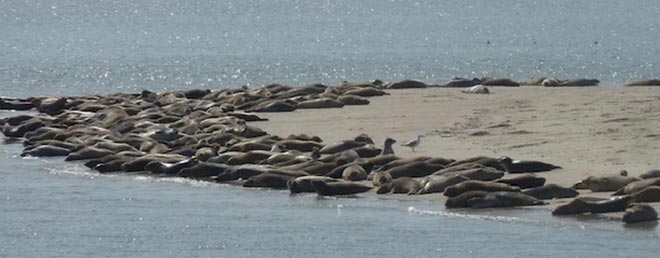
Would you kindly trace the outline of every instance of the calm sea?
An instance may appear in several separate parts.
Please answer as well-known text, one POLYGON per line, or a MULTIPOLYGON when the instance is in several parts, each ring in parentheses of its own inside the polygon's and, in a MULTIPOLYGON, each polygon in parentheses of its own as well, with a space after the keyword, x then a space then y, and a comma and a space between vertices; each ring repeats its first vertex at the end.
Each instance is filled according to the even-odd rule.
MULTIPOLYGON (((314 1, 310 0, 176 1, 0 0, 0 95, 11 96, 99 94, 126 91, 232 87, 276 82, 297 85, 318 82, 335 84, 344 80, 359 81, 378 78, 385 81, 413 78, 440 83, 454 76, 500 76, 523 80, 535 76, 548 75, 563 78, 592 77, 610 85, 659 76, 660 8, 656 1, 583 1, 567 0, 545 1, 380 1, 314 1)), ((313 195, 290 196, 287 192, 249 189, 187 180, 163 179, 135 176, 103 176, 90 172, 78 163, 65 163, 60 159, 26 159, 17 157, 21 144, 0 144, 0 257, 431 257, 656 257, 660 250, 660 230, 656 228, 628 228, 617 222, 550 217, 548 211, 503 210, 480 212, 449 212, 440 203, 391 201, 372 198, 318 198, 313 195)), ((0 112, 5 117, 13 112, 0 112)))

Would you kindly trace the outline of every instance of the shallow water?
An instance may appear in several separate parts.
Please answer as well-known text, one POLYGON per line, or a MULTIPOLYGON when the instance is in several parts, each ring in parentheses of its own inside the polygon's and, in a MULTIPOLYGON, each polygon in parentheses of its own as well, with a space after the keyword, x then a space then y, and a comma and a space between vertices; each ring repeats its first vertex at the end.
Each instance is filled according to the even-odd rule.
MULTIPOLYGON (((218 88, 278 82, 297 85, 316 82, 333 83, 379 78, 388 81, 411 77, 439 83, 454 75, 467 76, 497 75, 523 79, 539 75, 600 78, 605 84, 616 84, 657 75, 659 7, 654 1, 543 1, 317 1, 162 1, 53 1, 0 1, 0 95, 17 96, 64 94, 78 95, 147 89, 168 90, 202 87, 218 88)), ((17 157, 21 144, 2 144, 0 154, 0 257, 424 257, 522 256, 529 257, 655 257, 659 251, 659 227, 626 228, 619 222, 552 217, 546 210, 505 210, 473 212, 443 210, 441 203, 418 201, 410 202, 361 198, 318 198, 313 195, 290 196, 287 192, 252 189, 180 179, 159 179, 137 176, 103 176, 90 172, 78 163, 65 163, 59 159, 26 159, 17 157)), ((0 112, 2 117, 13 113, 0 112)))
POLYGON ((454 76, 501 76, 522 80, 544 75, 562 78, 589 77, 598 78, 607 86, 658 76, 660 29, 660 6, 653 0, 641 0, 636 2, 572 0, 542 1, 425 0, 421 1, 380 0, 354 1, 251 0, 241 1, 178 1, 172 0, 154 1, 17 0, 0 2, 0 83, 3 95, 24 96, 35 94, 89 94, 146 89, 161 90, 202 87, 207 88, 235 87, 246 84, 257 85, 276 82, 296 85, 320 82, 336 84, 344 80, 359 81, 378 78, 385 81, 413 78, 440 83, 454 76))

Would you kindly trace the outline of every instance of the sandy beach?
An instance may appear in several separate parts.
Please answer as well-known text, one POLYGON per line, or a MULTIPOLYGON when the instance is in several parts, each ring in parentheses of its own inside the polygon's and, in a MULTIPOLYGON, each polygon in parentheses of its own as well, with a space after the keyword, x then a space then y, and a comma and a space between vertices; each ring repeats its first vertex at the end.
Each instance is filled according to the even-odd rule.
MULTIPOLYGON (((320 136, 327 143, 351 138, 361 133, 365 133, 373 137, 380 147, 386 137, 391 137, 398 141, 394 150, 397 156, 409 157, 422 155, 460 159, 481 155, 496 157, 507 155, 515 159, 538 160, 560 165, 563 169, 537 174, 554 183, 567 187, 590 175, 616 175, 621 170, 627 170, 631 176, 636 176, 648 170, 660 168, 660 161, 657 157, 660 149, 660 131, 656 128, 660 122, 660 87, 614 87, 552 88, 527 86, 514 88, 491 87, 491 94, 466 94, 457 89, 440 88, 389 90, 390 95, 371 99, 371 104, 367 106, 349 106, 337 109, 298 110, 292 113, 269 113, 263 115, 271 120, 254 124, 273 134, 285 136, 290 134, 303 133, 320 136), (413 153, 409 148, 398 145, 414 138, 418 134, 423 135, 422 144, 413 153)), ((607 197, 610 193, 593 193, 581 189, 581 196, 607 197)), ((552 201, 552 205, 541 207, 548 209, 572 199, 552 201)), ((443 199, 439 194, 422 197, 428 199, 443 199)), ((393 198, 410 199, 399 195, 393 198)), ((607 214, 617 217, 621 214, 607 214)))

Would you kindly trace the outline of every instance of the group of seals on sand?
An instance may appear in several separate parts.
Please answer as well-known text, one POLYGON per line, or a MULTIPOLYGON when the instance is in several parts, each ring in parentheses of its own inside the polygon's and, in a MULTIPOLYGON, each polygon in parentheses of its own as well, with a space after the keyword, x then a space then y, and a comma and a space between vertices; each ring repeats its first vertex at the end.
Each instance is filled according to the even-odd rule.
POLYGON ((553 210, 553 215, 559 215, 593 213, 625 212, 621 221, 629 223, 649 221, 653 221, 657 220, 657 213, 654 208, 644 203, 651 202, 660 202, 660 173, 655 170, 651 170, 642 174, 643 178, 631 177, 625 170, 616 175, 590 176, 576 183, 572 188, 583 189, 587 189, 593 192, 614 192, 612 197, 608 199, 590 198, 576 198, 567 203, 560 205, 553 210))
MULTIPOLYGON (((338 108, 343 106, 369 104, 368 97, 387 95, 386 89, 423 88, 426 84, 410 80, 387 84, 377 81, 362 83, 344 83, 338 86, 316 84, 300 87, 272 84, 257 88, 228 89, 216 91, 197 89, 193 90, 158 93, 147 91, 133 94, 120 93, 103 96, 49 97, 20 99, 0 98, 0 109, 37 110, 37 114, 26 114, 0 119, 0 129, 7 138, 23 138, 24 152, 20 155, 42 157, 65 156, 67 161, 82 161, 88 167, 102 173, 132 172, 145 173, 155 176, 173 176, 237 184, 247 187, 287 189, 292 193, 313 192, 323 196, 351 195, 374 191, 378 194, 403 194, 416 195, 442 193, 448 197, 445 206, 449 208, 469 207, 484 208, 542 205, 546 199, 571 198, 579 194, 575 189, 545 183, 545 179, 535 174, 562 168, 556 165, 540 161, 478 156, 460 160, 438 157, 401 158, 396 156, 393 147, 397 140, 386 138, 381 149, 369 135, 362 134, 350 139, 328 144, 318 137, 303 134, 284 137, 269 134, 251 123, 266 120, 254 113, 265 112, 286 112, 306 108, 338 108)), ((660 172, 651 170, 638 180, 587 178, 580 184, 592 190, 614 189, 641 202, 657 200, 660 185, 654 181, 660 172)), ((477 83, 484 85, 516 86, 513 81, 502 79, 455 80, 452 85, 477 83)), ((583 211, 612 204, 579 199, 577 206, 583 211)), ((420 135, 414 140, 402 145, 413 149, 420 145, 420 135)), ((645 216, 631 215, 636 221, 645 216)), ((635 208, 636 213, 649 209, 635 208)))

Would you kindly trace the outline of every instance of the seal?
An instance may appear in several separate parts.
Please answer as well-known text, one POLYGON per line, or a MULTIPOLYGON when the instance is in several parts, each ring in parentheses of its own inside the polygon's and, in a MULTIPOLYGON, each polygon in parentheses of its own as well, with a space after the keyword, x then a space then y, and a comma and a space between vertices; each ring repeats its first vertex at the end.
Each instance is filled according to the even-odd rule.
POLYGON ((645 179, 656 178, 660 177, 660 170, 656 169, 652 169, 652 170, 647 171, 643 173, 639 176, 641 179, 645 179))
POLYGON ((298 177, 287 182, 287 186, 292 194, 306 192, 315 192, 312 182, 316 181, 331 182, 337 182, 337 179, 332 178, 323 176, 301 176, 303 177, 298 177))
POLYGON ((462 208, 471 207, 468 205, 468 201, 475 198, 480 198, 485 196, 489 194, 491 192, 483 191, 479 191, 475 190, 473 191, 469 191, 453 197, 450 197, 446 200, 445 205, 446 208, 462 208))
POLYGON ((101 158, 106 156, 115 154, 115 152, 109 150, 97 148, 89 146, 81 149, 75 152, 71 153, 66 157, 65 161, 70 161, 83 160, 101 158))
POLYGON ((41 145, 29 150, 26 150, 20 154, 23 157, 27 156, 40 157, 68 156, 71 152, 69 149, 57 146, 47 145, 41 145))
POLYGON ((258 187, 278 189, 282 189, 287 188, 287 182, 295 178, 291 176, 274 173, 268 172, 253 176, 247 179, 247 181, 243 183, 243 187, 258 187))
POLYGON ((491 157, 481 156, 475 156, 477 157, 473 157, 461 160, 455 161, 447 165, 447 168, 454 167, 461 165, 464 166, 468 166, 468 168, 474 168, 474 166, 475 165, 466 165, 464 164, 470 163, 479 164, 483 166, 490 167, 494 168, 501 171, 505 171, 505 168, 501 165, 499 160, 491 157), (473 166, 473 167, 469 167, 469 166, 473 166))
POLYGON ((559 86, 560 82, 560 80, 553 78, 546 78, 542 80, 540 85, 546 87, 555 87, 559 86))
POLYGON ((422 188, 422 184, 419 181, 409 177, 401 177, 395 179, 388 183, 386 183, 380 186, 377 191, 377 194, 385 194, 389 193, 398 194, 409 194, 407 195, 415 194, 422 188))
POLYGON ((318 98, 316 99, 308 100, 300 102, 295 106, 299 109, 309 109, 330 108, 340 108, 344 106, 345 105, 338 101, 331 98, 318 98))
POLYGON ((371 187, 362 184, 350 182, 331 182, 327 183, 322 181, 315 181, 311 183, 318 195, 325 196, 350 195, 366 192, 372 189, 371 187))
POLYGON ((387 163, 383 165, 378 168, 379 171, 386 171, 392 168, 396 167, 415 162, 420 161, 424 161, 430 159, 430 157, 422 156, 421 157, 417 157, 401 159, 396 159, 387 163))
POLYGON ((522 160, 512 160, 511 158, 504 156, 499 159, 500 164, 502 165, 507 172, 512 173, 538 172, 543 172, 550 171, 556 169, 561 169, 561 167, 552 164, 546 163, 540 161, 522 160))
POLYGON ((370 101, 366 98, 354 95, 345 95, 337 97, 337 101, 344 105, 366 105, 370 104, 370 101))
POLYGON ((561 82, 560 82, 558 86, 563 87, 579 87, 594 86, 598 86, 599 80, 595 79, 589 79, 582 78, 578 79, 569 80, 561 82))
POLYGON ((639 191, 651 186, 660 186, 660 178, 649 178, 651 179, 646 179, 633 182, 632 182, 621 188, 616 191, 613 195, 623 195, 632 194, 639 191))
POLYGON ((647 80, 641 80, 632 82, 625 85, 626 86, 660 86, 660 80, 658 79, 651 79, 647 80))
POLYGON ((538 199, 546 200, 547 199, 551 199, 572 198, 578 196, 579 192, 572 188, 562 187, 558 185, 554 184, 550 184, 546 185, 522 190, 522 193, 529 195, 538 199))
POLYGON ((581 188, 588 189, 594 192, 615 191, 633 182, 641 180, 633 177, 617 175, 609 175, 607 176, 590 176, 580 181, 574 185, 574 188, 581 188))
POLYGON ((481 191, 494 192, 504 191, 519 192, 520 188, 501 183, 480 181, 474 180, 468 180, 452 186, 446 188, 444 192, 444 196, 453 197, 459 195, 465 192, 477 190, 481 191))
POLYGON ((238 154, 228 159, 226 163, 228 165, 235 165, 252 164, 256 164, 265 160, 272 156, 274 153, 269 151, 257 150, 252 150, 254 151, 249 151, 242 154, 238 154))
POLYGON ((368 159, 367 162, 371 164, 375 167, 379 167, 384 165, 395 160, 399 160, 400 158, 392 154, 388 154, 390 155, 382 155, 368 159))
POLYGON ((380 186, 387 183, 391 182, 393 179, 391 175, 387 172, 374 172, 369 175, 373 175, 372 179, 372 184, 375 186, 380 186))
POLYGON ((476 85, 471 87, 466 88, 461 91, 463 93, 482 94, 489 94, 490 92, 490 91, 486 86, 480 85, 476 85))
POLYGON ((401 177, 424 177, 432 174, 435 172, 445 167, 438 164, 433 164, 422 161, 417 161, 392 168, 386 171, 395 179, 401 177))
POLYGON ((444 192, 447 187, 452 186, 465 181, 469 180, 471 179, 461 175, 451 175, 447 176, 443 175, 439 176, 432 175, 426 177, 422 182, 423 187, 416 194, 422 194, 439 193, 444 192))
POLYGON ((634 223, 650 221, 655 221, 658 219, 658 215, 655 209, 647 204, 643 204, 635 203, 630 205, 626 210, 621 220, 626 223, 634 223))
POLYGON ((480 167, 482 168, 477 168, 450 172, 442 174, 444 176, 450 176, 454 175, 461 176, 468 178, 472 180, 487 181, 498 179, 504 176, 504 172, 490 167, 480 167))
POLYGON ((384 148, 383 148, 381 153, 380 154, 381 156, 388 155, 394 155, 394 152, 392 147, 395 142, 396 144, 396 141, 395 140, 391 138, 387 138, 384 142, 384 148))
POLYGON ((558 206, 553 210, 552 215, 564 215, 586 213, 598 213, 619 212, 624 211, 629 204, 633 200, 633 196, 622 196, 620 197, 614 197, 609 199, 603 200, 590 200, 581 198, 577 198, 566 204, 558 206))
POLYGON ((518 176, 511 178, 503 179, 499 179, 495 182, 505 183, 510 185, 519 187, 522 189, 532 188, 537 187, 543 186, 545 184, 546 180, 545 178, 536 176, 532 174, 526 174, 518 176))
POLYGON ((302 152, 309 152, 313 150, 315 148, 323 148, 323 145, 318 142, 311 140, 305 140, 289 139, 285 139, 276 143, 278 144, 276 145, 280 146, 286 150, 296 150, 302 152))
POLYGON ((481 80, 478 78, 469 79, 461 78, 453 78, 447 82, 443 85, 440 86, 442 87, 463 88, 471 87, 476 85, 481 84, 481 80))
POLYGON ((367 173, 364 168, 360 165, 356 164, 354 164, 347 167, 343 170, 342 177, 344 180, 351 181, 358 181, 365 180, 367 177, 367 173))
POLYGON ((527 206, 538 205, 542 205, 546 203, 526 194, 518 192, 493 192, 481 197, 477 197, 469 199, 467 201, 468 206, 475 208, 484 208, 507 207, 527 206))
POLYGON ((639 191, 632 194, 634 198, 635 202, 660 202, 660 186, 651 186, 639 191))
POLYGON ((422 88, 426 88, 429 86, 423 82, 416 80, 404 80, 402 81, 396 82, 385 85, 386 90, 387 89, 407 89, 422 88))
POLYGON ((180 172, 185 168, 189 168, 198 164, 198 159, 194 158, 188 159, 173 163, 162 162, 160 161, 154 161, 150 162, 145 166, 145 170, 149 171, 154 174, 176 175, 180 172))
POLYGON ((333 154, 341 152, 348 150, 365 145, 365 143, 352 140, 345 140, 340 142, 339 142, 324 146, 324 147, 320 149, 320 153, 323 154, 333 154))
POLYGON ((482 83, 480 84, 487 86, 500 86, 513 87, 517 87, 521 84, 508 78, 492 78, 490 79, 482 79, 482 83))
POLYGON ((225 165, 205 162, 197 162, 191 159, 188 159, 171 164, 150 162, 147 166, 151 165, 151 167, 154 167, 156 171, 162 170, 163 173, 173 175, 176 171, 176 175, 181 177, 192 178, 205 178, 219 175, 225 172, 230 167, 225 165))

